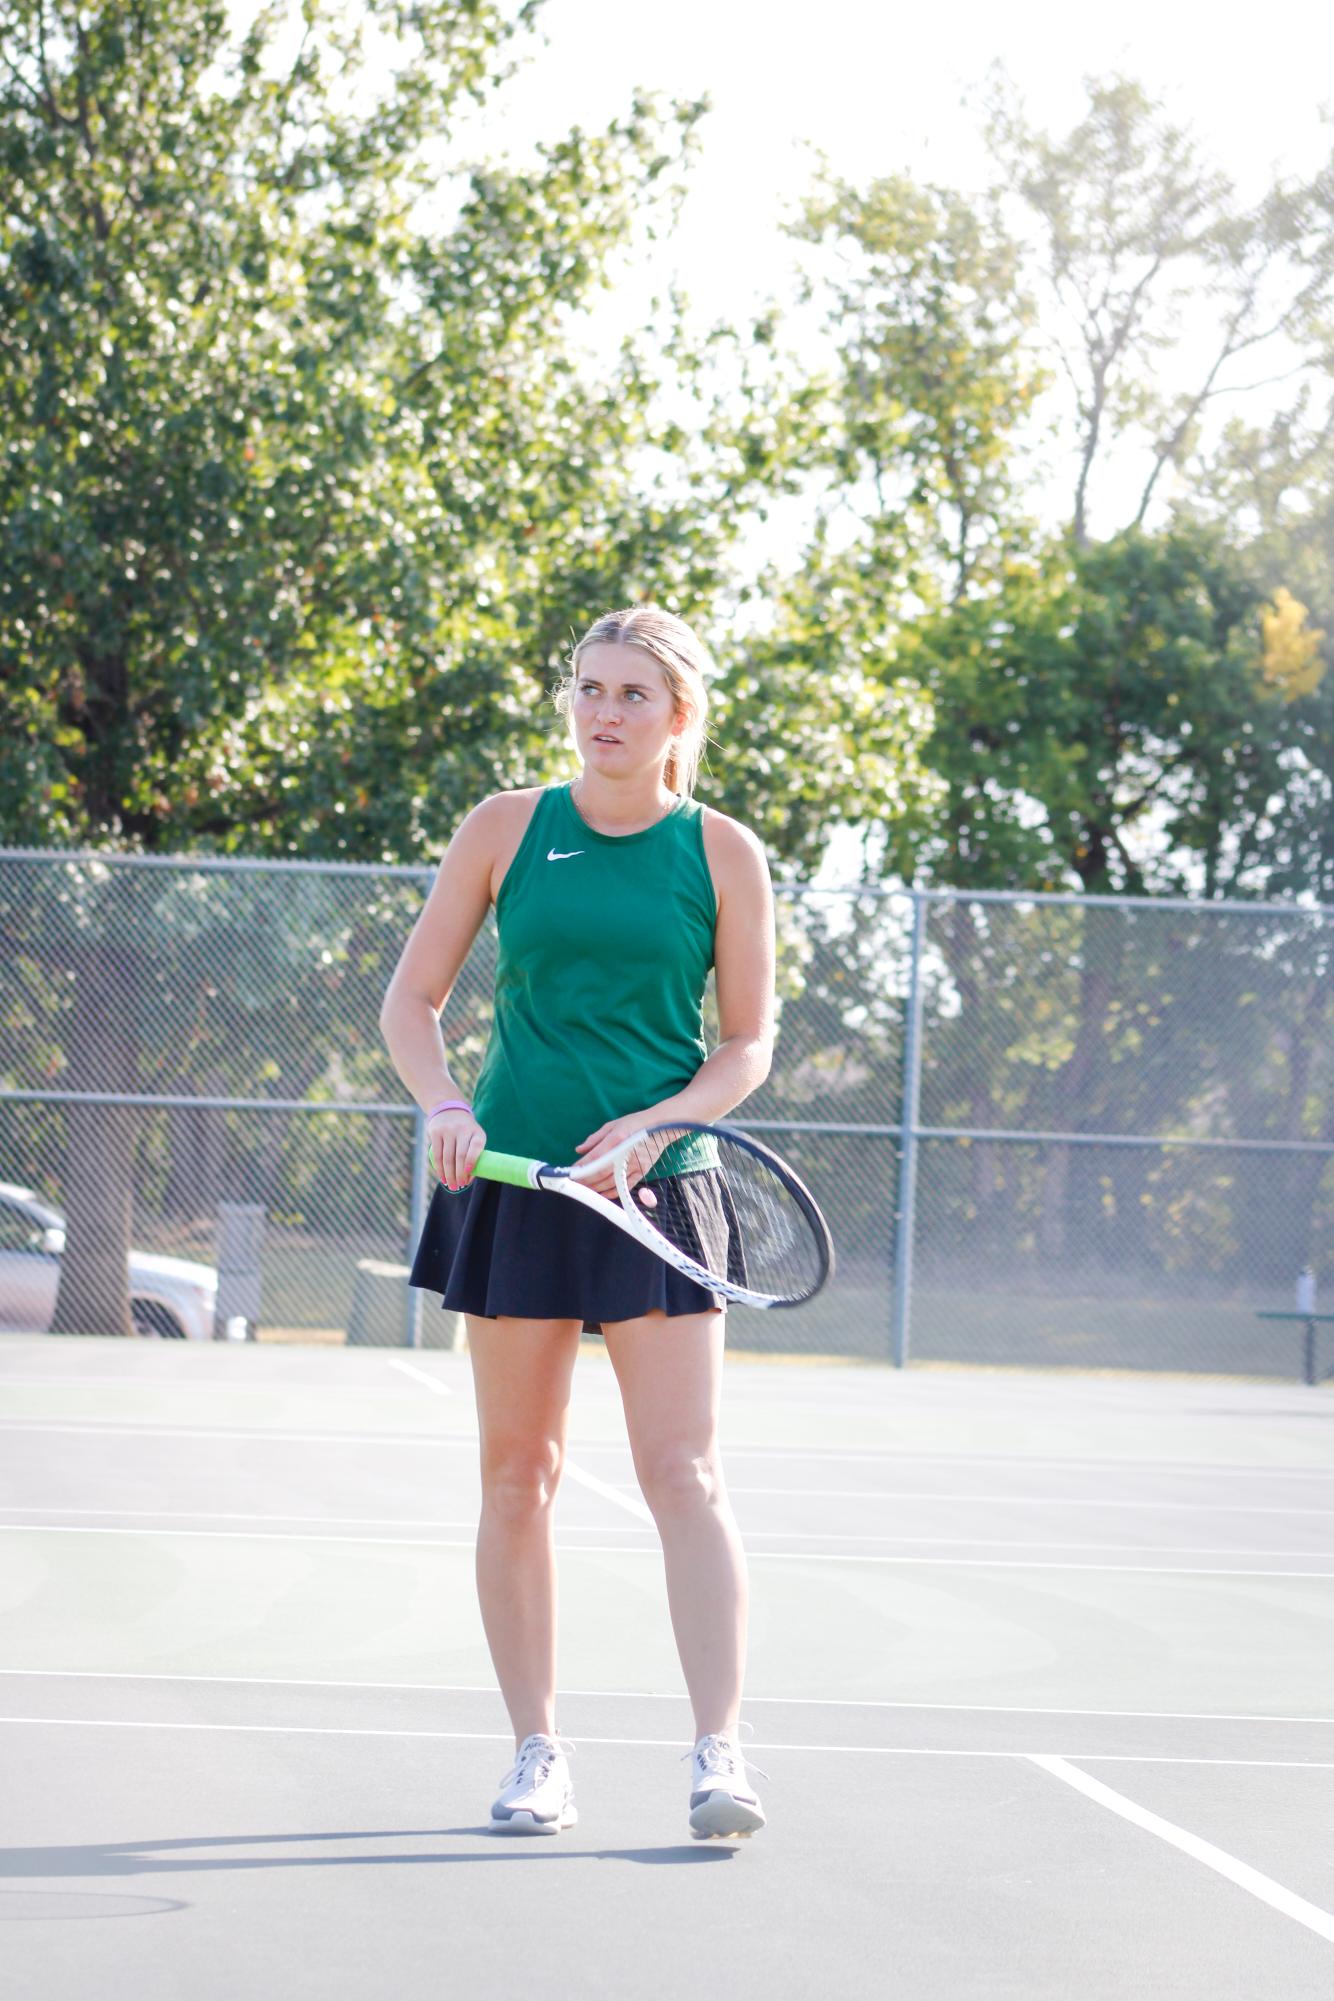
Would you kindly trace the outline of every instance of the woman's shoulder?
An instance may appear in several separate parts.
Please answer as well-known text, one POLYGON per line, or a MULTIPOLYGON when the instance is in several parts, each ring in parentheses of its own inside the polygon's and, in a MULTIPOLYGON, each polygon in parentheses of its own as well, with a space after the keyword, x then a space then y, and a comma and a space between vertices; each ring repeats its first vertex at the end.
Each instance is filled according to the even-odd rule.
POLYGON ((743 863, 747 859, 765 859, 765 850, 758 836, 742 822, 710 806, 701 805, 702 830, 706 849, 711 863, 716 855, 719 861, 743 863))
POLYGON ((486 852, 486 856, 512 858, 546 789, 545 784, 522 784, 510 792, 489 792, 468 810, 454 831, 450 844, 474 852, 486 852))
POLYGON ((495 902, 504 878, 516 856, 547 787, 537 785, 495 792, 486 796, 471 809, 454 838, 457 843, 462 837, 488 873, 491 901, 495 902))
POLYGON ((498 820, 506 818, 527 818, 535 805, 549 787, 543 784, 502 790, 486 795, 475 810, 498 820))
POLYGON ((714 886, 717 908, 720 914, 725 903, 741 911, 755 911, 763 907, 771 893, 768 859, 762 842, 752 830, 736 819, 712 807, 704 806, 701 810, 702 836, 707 865, 714 886))
POLYGON ((526 828, 543 795, 549 788, 542 784, 494 792, 483 797, 467 814, 465 823, 472 832, 504 840, 517 831, 521 835, 526 828))

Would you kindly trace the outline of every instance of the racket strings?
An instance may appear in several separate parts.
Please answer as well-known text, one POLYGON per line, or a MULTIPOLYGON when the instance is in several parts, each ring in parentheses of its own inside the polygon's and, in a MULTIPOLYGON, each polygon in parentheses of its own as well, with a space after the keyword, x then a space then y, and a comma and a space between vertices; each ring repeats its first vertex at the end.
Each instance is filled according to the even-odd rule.
POLYGON ((804 1299, 818 1287, 824 1273, 820 1244, 798 1194, 763 1157, 719 1132, 687 1128, 657 1128, 626 1159, 625 1180, 631 1208, 659 1234, 714 1277, 777 1301, 804 1299))

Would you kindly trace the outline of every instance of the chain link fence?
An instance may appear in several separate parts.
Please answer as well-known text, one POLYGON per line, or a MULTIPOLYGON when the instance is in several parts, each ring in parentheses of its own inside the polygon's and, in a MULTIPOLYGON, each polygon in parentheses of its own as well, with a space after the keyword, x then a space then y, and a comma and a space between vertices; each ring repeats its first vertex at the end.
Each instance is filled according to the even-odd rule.
MULTIPOLYGON (((732 1117, 793 1161, 830 1218, 837 1276, 817 1301, 792 1313, 729 1309, 729 1346, 909 1362, 1100 1366, 1284 1376, 1299 1373, 1302 1323, 1259 1318, 1292 1308, 1299 1272, 1334 1288, 1334 912, 1309 907, 960 893, 779 891, 779 1040, 771 1077, 732 1117)), ((390 1063, 377 1020, 386 986, 432 880, 428 869, 7 850, 0 858, 0 1328, 457 1346, 458 1320, 405 1278, 429 1199, 421 1120, 390 1063), (253 1320, 230 1315, 220 1224, 236 1207, 262 1210, 261 1305, 253 1320)), ((453 1071, 470 1088, 488 1035, 496 938, 487 922, 441 1019, 453 1071)))

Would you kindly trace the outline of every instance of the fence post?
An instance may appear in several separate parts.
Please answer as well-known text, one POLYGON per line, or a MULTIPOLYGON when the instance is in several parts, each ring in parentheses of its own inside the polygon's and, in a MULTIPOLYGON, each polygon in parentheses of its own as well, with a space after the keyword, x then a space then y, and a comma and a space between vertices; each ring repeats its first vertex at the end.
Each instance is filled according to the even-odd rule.
POLYGON ((904 1368, 909 1354, 913 1242, 914 1236, 921 1064, 922 970, 926 899, 913 890, 913 919, 903 1066, 903 1086, 900 1109, 901 1141, 892 1302, 892 1359, 895 1367, 904 1368))
MULTIPOLYGON (((411 1262, 424 1227, 428 1200, 427 1195, 426 1117, 419 1106, 413 1116, 412 1158, 410 1200, 410 1239, 407 1256, 411 1262)), ((412 1348, 421 1348, 423 1299, 420 1289, 407 1285, 405 1289, 406 1299, 405 1329, 406 1345, 412 1348)))

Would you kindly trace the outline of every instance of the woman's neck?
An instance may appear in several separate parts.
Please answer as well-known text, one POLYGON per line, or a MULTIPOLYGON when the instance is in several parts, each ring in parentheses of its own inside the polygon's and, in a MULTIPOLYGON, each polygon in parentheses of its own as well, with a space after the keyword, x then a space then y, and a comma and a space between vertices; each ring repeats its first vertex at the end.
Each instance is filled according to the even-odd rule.
POLYGON ((571 784, 570 797, 581 817, 596 831, 612 834, 642 831, 665 817, 677 802, 677 797, 664 783, 651 781, 631 787, 609 781, 600 775, 583 771, 571 784))

